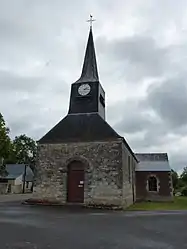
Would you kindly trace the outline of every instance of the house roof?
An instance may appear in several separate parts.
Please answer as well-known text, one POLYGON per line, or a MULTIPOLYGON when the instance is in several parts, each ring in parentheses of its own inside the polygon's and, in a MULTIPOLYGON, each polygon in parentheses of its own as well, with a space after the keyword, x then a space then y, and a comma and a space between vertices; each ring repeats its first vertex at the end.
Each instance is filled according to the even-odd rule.
POLYGON ((171 169, 170 167, 167 153, 137 153, 135 154, 139 161, 139 162, 136 168, 136 171, 171 171, 171 169))
POLYGON ((22 174, 23 174, 25 165, 23 164, 7 164, 6 166, 6 170, 8 174, 7 177, 8 178, 12 178, 14 179, 18 177, 22 174))
MULTIPOLYGON (((6 177, 3 178, 10 179, 15 179, 20 176, 24 174, 25 166, 25 164, 7 164, 6 166, 6 170, 8 174, 6 177)), ((33 177, 34 175, 30 167, 28 165, 26 168, 26 172, 25 181, 33 181, 33 177)))

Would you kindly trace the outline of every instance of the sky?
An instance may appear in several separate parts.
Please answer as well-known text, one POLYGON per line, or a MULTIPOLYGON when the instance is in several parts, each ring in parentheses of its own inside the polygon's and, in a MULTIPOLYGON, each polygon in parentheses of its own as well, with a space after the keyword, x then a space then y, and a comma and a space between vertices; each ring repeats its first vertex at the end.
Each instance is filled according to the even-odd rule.
POLYGON ((134 152, 168 152, 171 167, 179 172, 187 165, 187 113, 186 109, 187 103, 187 0, 181 0, 98 0, 31 0, 0 0, 0 110, 10 129, 12 138, 21 134, 25 134, 37 140, 46 133, 67 114, 69 103, 70 87, 80 76, 88 35, 89 25, 86 21, 91 13, 96 20, 93 25, 93 31, 100 81, 106 93, 107 121, 120 135, 124 136, 134 152))

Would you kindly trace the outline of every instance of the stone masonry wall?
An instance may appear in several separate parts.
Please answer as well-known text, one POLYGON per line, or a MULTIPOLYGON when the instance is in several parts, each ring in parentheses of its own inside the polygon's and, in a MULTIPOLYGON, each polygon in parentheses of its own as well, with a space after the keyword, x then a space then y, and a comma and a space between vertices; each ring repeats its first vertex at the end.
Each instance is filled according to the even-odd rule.
POLYGON ((135 173, 136 161, 132 155, 125 146, 126 145, 122 144, 122 149, 123 167, 123 207, 126 207, 132 204, 136 200, 136 196, 135 179, 135 173), (130 163, 129 165, 128 158, 129 156, 130 158, 130 163), (133 196, 134 194, 134 198, 133 196))
POLYGON ((69 163, 74 160, 79 160, 83 162, 85 166, 84 196, 84 204, 94 204, 115 205, 122 206, 122 189, 124 190, 123 184, 122 163, 122 141, 118 139, 118 141, 102 142, 77 143, 57 144, 43 144, 39 145, 38 152, 37 174, 36 179, 36 185, 34 188, 34 196, 38 198, 46 198, 50 200, 58 200, 65 204, 67 195, 67 171, 69 163))

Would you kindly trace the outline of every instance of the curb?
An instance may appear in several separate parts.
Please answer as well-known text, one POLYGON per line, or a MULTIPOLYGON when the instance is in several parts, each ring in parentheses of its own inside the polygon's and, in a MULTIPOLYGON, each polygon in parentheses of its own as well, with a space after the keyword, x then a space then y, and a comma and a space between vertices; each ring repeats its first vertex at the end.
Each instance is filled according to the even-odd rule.
POLYGON ((120 211, 124 210, 121 207, 115 206, 97 205, 87 205, 83 204, 83 205, 66 204, 50 202, 45 202, 45 200, 38 201, 36 200, 29 199, 24 201, 20 203, 24 205, 39 206, 56 206, 68 208, 77 208, 88 209, 103 210, 120 211))

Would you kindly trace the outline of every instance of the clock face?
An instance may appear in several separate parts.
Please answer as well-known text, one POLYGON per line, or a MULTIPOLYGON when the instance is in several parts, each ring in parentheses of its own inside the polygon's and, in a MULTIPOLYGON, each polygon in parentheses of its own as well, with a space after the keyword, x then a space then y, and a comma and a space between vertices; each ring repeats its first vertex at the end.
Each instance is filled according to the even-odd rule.
POLYGON ((91 88, 89 84, 83 84, 81 85, 80 85, 78 89, 78 93, 82 96, 85 96, 90 92, 91 88))

